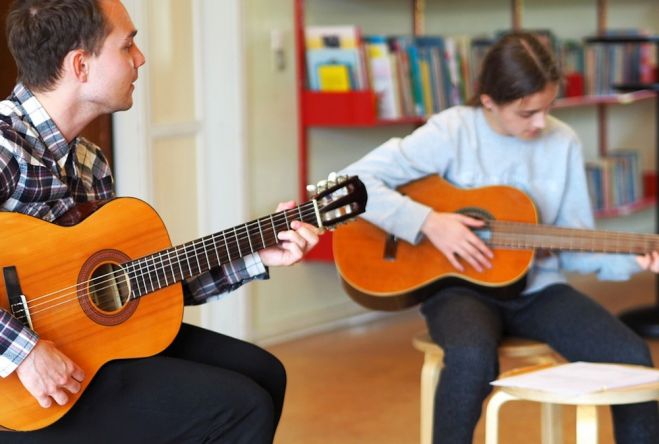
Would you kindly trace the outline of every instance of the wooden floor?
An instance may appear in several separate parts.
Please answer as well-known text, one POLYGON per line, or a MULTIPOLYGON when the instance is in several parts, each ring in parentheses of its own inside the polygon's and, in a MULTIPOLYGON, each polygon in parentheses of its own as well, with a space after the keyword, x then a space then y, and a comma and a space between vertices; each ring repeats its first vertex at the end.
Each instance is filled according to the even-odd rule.
MULTIPOLYGON (((424 328, 424 322, 417 310, 412 309, 366 325, 313 336, 269 347, 284 363, 288 371, 289 383, 284 411, 275 441, 276 444, 411 444, 419 442, 419 379, 423 356, 410 345, 413 335, 424 328)), ((591 295, 616 314, 625 309, 654 303, 655 279, 651 274, 641 274, 628 283, 600 283, 588 277, 573 277, 574 285, 591 295)), ((533 402, 512 402, 503 407, 501 414, 501 442, 508 444, 526 444, 539 442, 539 408, 533 402)), ((609 413, 607 408, 600 408, 600 443, 613 443, 609 413)), ((574 408, 565 407, 565 443, 574 443, 574 408)), ((474 437, 474 443, 484 443, 484 425, 482 417, 474 437)), ((659 340, 650 340, 655 366, 659 363, 659 340)), ((502 362, 502 371, 514 367, 516 362, 502 362)))

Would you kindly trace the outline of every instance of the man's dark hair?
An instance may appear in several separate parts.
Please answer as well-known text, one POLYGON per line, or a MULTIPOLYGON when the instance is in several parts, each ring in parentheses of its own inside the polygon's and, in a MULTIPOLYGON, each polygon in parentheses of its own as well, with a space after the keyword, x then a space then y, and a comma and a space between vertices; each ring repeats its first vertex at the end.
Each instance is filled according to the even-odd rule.
POLYGON ((101 8, 100 0, 15 0, 11 7, 6 20, 6 29, 8 46, 16 62, 19 81, 34 91, 47 91, 52 89, 60 77, 64 58, 71 50, 82 49, 95 55, 101 50, 104 40, 111 31, 111 27, 101 8))
POLYGON ((479 77, 477 81, 476 93, 469 103, 473 105, 480 105, 480 94, 488 94, 496 104, 503 105, 541 91, 550 83, 556 83, 561 81, 560 71, 549 49, 537 38, 529 32, 514 32, 505 35, 498 40, 490 49, 483 60, 479 77))

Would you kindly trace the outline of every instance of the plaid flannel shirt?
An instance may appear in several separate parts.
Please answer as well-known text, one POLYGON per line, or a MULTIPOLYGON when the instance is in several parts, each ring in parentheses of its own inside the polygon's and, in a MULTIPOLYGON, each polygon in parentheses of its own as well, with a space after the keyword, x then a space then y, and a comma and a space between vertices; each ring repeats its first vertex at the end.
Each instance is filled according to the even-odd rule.
MULTIPOLYGON (((55 124, 34 95, 19 83, 8 98, 0 103, 0 210, 27 214, 50 222, 54 221, 80 202, 108 199, 114 197, 112 173, 106 160, 99 147, 80 136, 68 144, 55 124)), ((267 271, 260 260, 258 254, 253 254, 183 282, 185 305, 196 305, 215 299, 252 279, 268 277, 267 271)), ((14 371, 36 344, 38 335, 7 312, 0 309, 0 376, 4 377, 14 371)))

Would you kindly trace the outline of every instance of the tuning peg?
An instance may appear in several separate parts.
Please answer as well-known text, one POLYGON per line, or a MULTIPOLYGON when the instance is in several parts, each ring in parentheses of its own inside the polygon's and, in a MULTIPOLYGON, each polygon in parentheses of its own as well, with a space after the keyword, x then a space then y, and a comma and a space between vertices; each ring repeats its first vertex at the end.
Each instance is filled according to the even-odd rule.
POLYGON ((330 172, 328 176, 328 181, 331 182, 336 183, 337 175, 337 173, 335 172, 330 172))
POLYGON ((318 182, 317 186, 317 190, 318 192, 322 192, 326 190, 327 188, 327 182, 326 180, 322 180, 318 182))
POLYGON ((311 197, 315 195, 317 191, 317 189, 316 185, 310 184, 309 183, 306 187, 306 191, 307 191, 309 197, 311 197))

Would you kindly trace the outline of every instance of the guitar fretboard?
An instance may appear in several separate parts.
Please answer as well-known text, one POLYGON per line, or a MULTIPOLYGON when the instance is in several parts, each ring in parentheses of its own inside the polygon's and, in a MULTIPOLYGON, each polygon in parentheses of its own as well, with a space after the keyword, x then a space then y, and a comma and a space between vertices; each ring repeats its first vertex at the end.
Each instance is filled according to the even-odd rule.
POLYGON ((309 201, 294 208, 275 213, 211 235, 140 258, 123 265, 124 272, 128 273, 131 284, 132 298, 137 298, 175 283, 203 273, 214 267, 231 262, 258 251, 275 245, 280 242, 277 236, 278 232, 289 230, 292 221, 297 220, 319 226, 315 204, 320 205, 317 201, 309 201))
POLYGON ((488 232, 484 239, 490 245, 503 248, 520 249, 540 249, 591 252, 635 254, 643 254, 657 250, 659 246, 659 235, 653 234, 643 234, 568 228, 545 225, 500 221, 490 221, 487 229, 477 231, 488 232))

